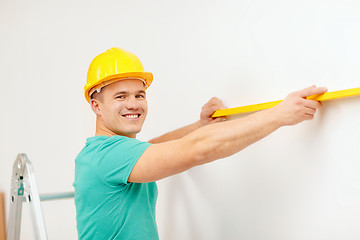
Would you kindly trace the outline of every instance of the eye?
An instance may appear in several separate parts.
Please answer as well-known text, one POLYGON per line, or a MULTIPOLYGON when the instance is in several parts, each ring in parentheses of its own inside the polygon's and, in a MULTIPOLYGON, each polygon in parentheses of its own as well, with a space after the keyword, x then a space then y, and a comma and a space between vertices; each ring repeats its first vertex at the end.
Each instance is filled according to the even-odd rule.
POLYGON ((143 99, 147 98, 146 97, 146 95, 144 94, 140 94, 136 95, 136 98, 143 99))
POLYGON ((117 98, 115 99, 125 99, 125 95, 119 95, 115 97, 117 98))

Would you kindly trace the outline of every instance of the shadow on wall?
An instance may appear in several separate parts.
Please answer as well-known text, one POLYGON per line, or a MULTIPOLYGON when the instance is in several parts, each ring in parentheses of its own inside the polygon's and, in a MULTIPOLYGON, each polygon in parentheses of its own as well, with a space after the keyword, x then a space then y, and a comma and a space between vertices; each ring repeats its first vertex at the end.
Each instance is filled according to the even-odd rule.
POLYGON ((215 198, 209 195, 208 187, 210 182, 208 181, 210 176, 203 176, 201 169, 195 168, 179 175, 173 176, 168 179, 164 180, 165 184, 164 184, 166 195, 164 201, 164 213, 161 220, 165 222, 168 226, 164 229, 159 229, 162 238, 167 239, 203 239, 208 234, 203 232, 204 225, 212 230, 209 233, 213 234, 207 239, 220 239, 213 235, 216 228, 218 230, 221 223, 217 221, 220 219, 217 213, 219 208, 213 206, 213 201, 210 200, 215 198), (199 225, 203 226, 199 229, 199 225))

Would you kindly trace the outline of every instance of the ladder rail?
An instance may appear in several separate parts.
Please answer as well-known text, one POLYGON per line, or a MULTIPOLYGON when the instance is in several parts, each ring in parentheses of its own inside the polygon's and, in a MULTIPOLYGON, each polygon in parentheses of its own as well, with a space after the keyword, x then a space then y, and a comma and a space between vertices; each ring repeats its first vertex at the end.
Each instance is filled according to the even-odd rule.
POLYGON ((44 219, 40 202, 40 199, 33 169, 31 163, 25 154, 21 154, 26 163, 25 168, 25 177, 24 181, 25 193, 25 198, 29 205, 31 212, 35 237, 35 239, 43 240, 47 240, 47 234, 44 219))
POLYGON ((9 217, 7 229, 7 240, 18 240, 20 236, 21 216, 22 208, 23 194, 24 196, 23 179, 24 165, 20 153, 16 159, 13 166, 13 172, 11 182, 11 196, 9 212, 9 217))

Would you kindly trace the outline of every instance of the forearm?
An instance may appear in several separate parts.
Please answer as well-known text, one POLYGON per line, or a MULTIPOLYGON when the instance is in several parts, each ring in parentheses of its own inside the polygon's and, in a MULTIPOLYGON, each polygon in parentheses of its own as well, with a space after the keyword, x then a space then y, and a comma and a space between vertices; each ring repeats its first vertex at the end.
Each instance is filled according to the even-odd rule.
POLYGON ((321 103, 311 100, 307 100, 306 97, 317 94, 322 94, 326 92, 326 88, 311 86, 311 87, 289 94, 284 101, 273 108, 258 112, 247 117, 231 121, 219 123, 218 124, 206 126, 195 131, 187 136, 190 143, 188 147, 193 146, 198 149, 196 156, 196 160, 198 165, 229 156, 243 149, 253 143, 265 137, 282 126, 289 125, 295 125, 305 120, 309 120, 313 119, 317 109, 321 107, 321 103))
POLYGON ((197 130, 185 137, 189 143, 189 147, 194 148, 194 153, 196 157, 197 164, 199 165, 232 155, 240 151, 255 142, 265 137, 279 128, 281 125, 274 115, 273 109, 262 111, 251 115, 247 117, 206 126, 197 130))
POLYGON ((149 141, 147 142, 155 144, 156 143, 160 143, 172 140, 175 140, 183 137, 197 129, 201 127, 202 125, 200 121, 197 121, 197 122, 175 130, 160 136, 149 141))

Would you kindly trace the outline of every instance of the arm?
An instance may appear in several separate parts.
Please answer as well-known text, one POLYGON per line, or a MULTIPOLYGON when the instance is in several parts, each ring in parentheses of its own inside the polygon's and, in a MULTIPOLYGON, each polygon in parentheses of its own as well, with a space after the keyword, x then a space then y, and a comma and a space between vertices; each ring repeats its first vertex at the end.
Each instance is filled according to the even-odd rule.
POLYGON ((303 121, 313 119, 317 108, 321 106, 319 102, 305 99, 305 97, 326 92, 325 88, 317 88, 313 86, 294 93, 289 94, 285 100, 273 108, 255 113, 247 117, 225 122, 204 126, 179 139, 159 144, 155 144, 149 147, 143 154, 138 161, 129 177, 129 182, 146 182, 155 181, 187 170, 195 166, 203 164, 235 154, 251 144, 263 138, 276 130, 282 126, 290 125, 294 125, 303 121))
POLYGON ((210 99, 202 108, 202 110, 200 116, 200 120, 194 123, 189 125, 173 131, 165 134, 161 136, 148 141, 150 143, 160 143, 172 140, 175 140, 183 137, 197 129, 203 126, 214 123, 223 121, 225 119, 219 118, 212 118, 211 116, 216 110, 223 109, 225 108, 221 101, 217 98, 213 97, 215 98, 210 99))

